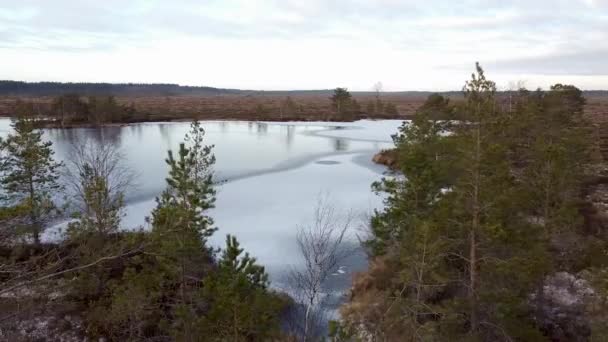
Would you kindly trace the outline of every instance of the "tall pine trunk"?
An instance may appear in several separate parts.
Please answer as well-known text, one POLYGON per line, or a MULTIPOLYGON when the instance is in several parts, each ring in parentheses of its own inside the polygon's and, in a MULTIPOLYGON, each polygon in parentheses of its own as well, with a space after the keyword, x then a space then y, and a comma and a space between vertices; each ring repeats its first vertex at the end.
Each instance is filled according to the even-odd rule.
MULTIPOLYGON (((477 232, 479 229, 480 217, 479 199, 480 177, 481 131, 481 120, 477 121, 476 134, 475 156, 474 173, 472 207, 472 218, 471 229, 469 233, 469 292, 468 292, 470 311, 470 332, 475 333, 478 329, 477 295, 476 293, 478 280, 477 269, 478 265, 477 260, 477 232)), ((479 114, 479 106, 478 108, 478 116, 479 114)))
POLYGON ((36 204, 34 184, 33 183, 33 177, 30 172, 28 175, 29 198, 30 202, 30 215, 32 234, 34 241, 34 245, 39 246, 40 244, 40 229, 38 219, 36 204))

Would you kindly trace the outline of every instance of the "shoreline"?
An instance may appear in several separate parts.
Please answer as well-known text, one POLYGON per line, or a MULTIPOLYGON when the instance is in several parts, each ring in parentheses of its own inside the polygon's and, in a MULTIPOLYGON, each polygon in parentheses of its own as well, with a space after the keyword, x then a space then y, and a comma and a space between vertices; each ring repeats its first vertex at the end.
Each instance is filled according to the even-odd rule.
MULTIPOLYGON (((43 118, 39 119, 36 123, 37 128, 50 129, 64 129, 87 128, 120 127, 128 126, 134 124, 148 123, 183 122, 190 122, 195 120, 206 121, 232 121, 255 122, 281 123, 298 122, 323 122, 346 123, 350 123, 362 120, 408 120, 409 116, 399 116, 389 117, 375 117, 363 116, 347 120, 336 118, 300 117, 278 118, 256 117, 243 118, 239 117, 230 117, 214 116, 206 117, 198 116, 171 118, 163 117, 139 119, 120 122, 108 122, 96 124, 85 122, 73 122, 62 125, 58 120, 48 120, 43 118)), ((0 115, 0 118, 9 119, 16 118, 13 116, 0 115)))

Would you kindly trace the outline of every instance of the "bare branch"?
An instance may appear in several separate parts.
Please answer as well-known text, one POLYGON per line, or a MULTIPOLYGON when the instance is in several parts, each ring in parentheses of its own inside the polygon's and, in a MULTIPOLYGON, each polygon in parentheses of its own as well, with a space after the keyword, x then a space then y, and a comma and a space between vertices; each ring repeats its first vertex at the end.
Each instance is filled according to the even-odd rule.
POLYGON ((353 220, 353 215, 351 211, 344 215, 339 215, 329 201, 327 196, 320 196, 314 211, 314 217, 311 224, 298 226, 297 243, 305 267, 291 271, 290 280, 296 291, 297 299, 305 309, 302 336, 305 342, 314 336, 313 328, 317 328, 313 324, 314 317, 322 314, 321 303, 323 299, 323 288, 329 276, 338 270, 340 262, 352 254, 354 249, 344 247, 344 240, 353 220))
POLYGON ((142 246, 138 247, 138 248, 112 256, 106 256, 98 259, 92 262, 87 264, 56 272, 52 273, 30 280, 21 282, 17 284, 4 289, 0 289, 0 295, 10 292, 18 288, 53 278, 64 274, 78 271, 92 267, 96 265, 104 262, 121 258, 133 255, 138 253, 142 250, 142 246))
POLYGON ((123 153, 117 145, 109 143, 101 143, 89 140, 77 141, 73 142, 69 156, 64 178, 72 195, 78 200, 77 204, 82 211, 86 211, 85 204, 86 200, 85 197, 86 189, 83 187, 81 175, 85 172, 85 168, 90 168, 95 176, 105 180, 111 197, 115 198, 122 195, 125 191, 130 190, 136 187, 136 173, 124 163, 125 158, 123 153))

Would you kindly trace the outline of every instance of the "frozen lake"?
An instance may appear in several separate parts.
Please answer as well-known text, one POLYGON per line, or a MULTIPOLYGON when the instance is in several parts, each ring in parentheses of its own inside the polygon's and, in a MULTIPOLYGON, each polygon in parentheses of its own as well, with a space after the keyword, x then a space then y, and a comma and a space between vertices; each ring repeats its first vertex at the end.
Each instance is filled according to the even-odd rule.
MULTIPOLYGON (((216 207, 210 213, 219 229, 209 241, 216 246, 223 246, 226 234, 234 234, 248 252, 267 267, 274 287, 285 288, 284 275, 291 268, 299 264, 300 258, 295 239, 297 224, 305 224, 313 219, 313 210, 321 193, 330 197, 338 211, 353 211, 355 218, 354 227, 349 236, 349 243, 357 244, 357 230, 373 210, 381 205, 381 199, 370 191, 371 183, 381 178, 385 168, 370 162, 374 153, 392 146, 391 137, 402 122, 392 120, 345 123, 310 122, 278 123, 222 121, 203 122, 207 144, 214 144, 216 180, 223 181, 218 187, 216 207)), ((134 229, 145 225, 144 220, 155 204, 154 198, 164 189, 167 170, 164 160, 169 149, 176 149, 189 128, 189 123, 146 123, 117 127, 107 127, 92 129, 50 129, 45 131, 45 137, 52 142, 58 159, 65 159, 73 145, 86 139, 119 145, 126 156, 126 162, 138 175, 137 189, 126 195, 127 206, 123 224, 126 229, 134 229)), ((330 291, 343 289, 349 284, 352 273, 366 266, 364 256, 360 252, 348 260, 334 277, 330 291)), ((0 122, 0 129, 5 135, 9 128, 9 120, 3 118, 0 122)), ((46 233, 46 239, 57 238, 57 230, 46 233)))

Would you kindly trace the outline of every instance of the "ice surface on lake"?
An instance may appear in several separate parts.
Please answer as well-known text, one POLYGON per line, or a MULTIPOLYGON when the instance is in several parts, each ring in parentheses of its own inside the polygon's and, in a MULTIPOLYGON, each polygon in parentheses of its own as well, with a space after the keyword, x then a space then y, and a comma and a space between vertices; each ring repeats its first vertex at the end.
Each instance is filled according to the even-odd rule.
MULTIPOLYGON (((224 246, 226 234, 235 235, 247 252, 258 259, 269 271, 274 286, 285 287, 284 280, 287 271, 301 264, 295 237, 298 225, 310 222, 313 218, 313 210, 322 193, 330 197, 337 211, 345 212, 351 210, 355 214, 354 228, 349 234, 349 243, 354 246, 358 243, 356 236, 374 208, 381 207, 382 201, 370 189, 371 183, 381 178, 385 168, 370 162, 373 154, 392 145, 391 136, 403 122, 396 120, 362 120, 350 123, 316 122, 265 123, 261 122, 201 122, 206 131, 206 142, 215 145, 217 179, 226 181, 218 186, 216 208, 209 212, 219 229, 209 242, 218 248, 224 246)), ((71 145, 82 137, 105 143, 118 144, 125 152, 128 164, 139 174, 139 189, 128 194, 123 226, 129 229, 146 228, 144 220, 155 206, 154 198, 162 191, 167 171, 164 160, 168 149, 175 149, 188 129, 189 123, 147 123, 116 127, 105 127, 97 129, 47 130, 44 137, 52 141, 58 159, 66 159, 71 145)), ((360 252, 345 262, 332 277, 333 285, 327 291, 340 291, 349 285, 352 272, 366 267, 364 255, 360 252)), ((65 223, 49 228, 43 237, 48 240, 58 239, 65 223)), ((4 135, 9 129, 7 120, 0 120, 0 135, 4 135)))
MULTIPOLYGON (((226 234, 236 235, 244 248, 265 265, 272 275, 276 275, 287 268, 299 264, 300 260, 295 238, 298 224, 308 224, 313 218, 313 210, 320 196, 329 196, 337 210, 345 214, 351 209, 355 216, 353 230, 349 232, 349 242, 356 243, 356 235, 370 213, 381 204, 381 200, 369 190, 371 183, 381 177, 383 168, 376 166, 365 167, 353 161, 356 155, 347 154, 331 157, 340 164, 327 165, 311 163, 303 167, 283 172, 267 174, 226 183, 218 187, 216 208, 209 213, 214 219, 219 230, 212 236, 211 243, 216 246, 223 246, 226 234)), ((128 206, 124 226, 135 227, 143 225, 143 216, 150 212, 155 204, 153 199, 128 206)), ((365 154, 366 159, 371 159, 372 154, 365 154)))
POLYGON ((381 142, 392 143, 392 135, 396 133, 398 128, 404 122, 401 120, 361 120, 353 122, 306 122, 284 123, 287 125, 295 125, 299 126, 306 125, 313 125, 329 127, 323 130, 318 130, 307 134, 335 138, 343 138, 354 141, 362 141, 381 142))
MULTIPOLYGON (((381 199, 371 192, 371 183, 381 178, 385 168, 371 162, 372 155, 381 147, 364 152, 332 152, 328 155, 315 159, 305 159, 303 163, 288 159, 284 164, 294 164, 298 167, 281 169, 281 163, 277 164, 280 170, 269 169, 265 172, 228 182, 218 187, 216 208, 209 212, 219 229, 209 241, 216 247, 223 247, 226 234, 235 235, 247 251, 267 267, 275 285, 280 286, 286 272, 293 267, 297 267, 301 262, 295 238, 298 224, 308 224, 313 218, 313 211, 319 196, 327 195, 335 202, 336 210, 344 212, 352 210, 355 218, 349 242, 353 244, 357 243, 356 235, 364 233, 359 230, 364 226, 371 212, 382 205, 381 199)), ((397 121, 385 122, 366 121, 349 124, 352 129, 311 131, 323 138, 341 134, 342 139, 367 140, 387 142, 391 141, 390 136, 401 123, 397 121)), ((143 217, 153 209, 155 203, 153 199, 128 205, 124 225, 131 228, 143 225, 143 217)), ((354 271, 363 267, 360 254, 357 261, 349 260, 349 267, 343 266, 336 275, 348 280, 354 271)), ((319 124, 328 125, 328 123, 296 123, 296 125, 309 126, 319 124)))

